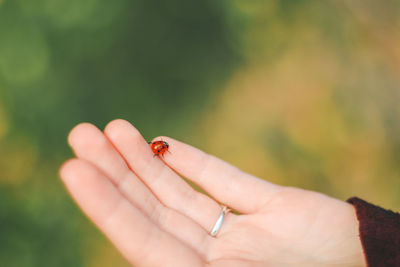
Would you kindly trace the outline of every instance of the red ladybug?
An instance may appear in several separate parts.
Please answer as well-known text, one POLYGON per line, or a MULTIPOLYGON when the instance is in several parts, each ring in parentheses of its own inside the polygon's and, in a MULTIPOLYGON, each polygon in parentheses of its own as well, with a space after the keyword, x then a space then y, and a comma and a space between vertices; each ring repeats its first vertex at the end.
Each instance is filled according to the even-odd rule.
POLYGON ((153 142, 149 142, 149 143, 154 154, 154 156, 163 156, 167 151, 168 153, 169 144, 167 142, 163 141, 155 141, 153 142))

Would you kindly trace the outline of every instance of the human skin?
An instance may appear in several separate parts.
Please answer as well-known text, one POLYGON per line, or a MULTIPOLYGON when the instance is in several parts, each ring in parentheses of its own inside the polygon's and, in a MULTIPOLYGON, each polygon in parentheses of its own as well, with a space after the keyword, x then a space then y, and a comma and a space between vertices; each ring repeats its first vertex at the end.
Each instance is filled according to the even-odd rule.
POLYGON ((64 163, 60 171, 61 178, 73 198, 83 211, 106 236, 131 264, 137 266, 224 266, 366 266, 358 231, 358 223, 354 209, 350 204, 316 192, 277 185, 250 175, 219 159, 188 145, 168 137, 159 137, 154 139, 168 142, 170 153, 166 153, 163 158, 154 157, 149 145, 136 128, 125 120, 114 120, 108 124, 103 132, 90 123, 79 124, 71 131, 68 140, 77 157, 64 163), (209 234, 221 212, 221 203, 237 211, 241 214, 228 213, 217 236, 212 238, 209 234), (180 176, 187 178, 205 190, 210 196, 195 191, 180 176))

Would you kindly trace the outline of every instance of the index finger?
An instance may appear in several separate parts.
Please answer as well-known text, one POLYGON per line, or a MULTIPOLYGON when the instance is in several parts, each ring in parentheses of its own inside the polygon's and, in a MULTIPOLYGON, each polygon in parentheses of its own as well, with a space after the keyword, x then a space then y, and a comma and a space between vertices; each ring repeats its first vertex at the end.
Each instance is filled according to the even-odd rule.
POLYGON ((213 197, 220 202, 242 213, 252 213, 258 211, 270 198, 272 194, 280 190, 282 187, 258 178, 246 173, 226 162, 214 156, 208 154, 196 148, 168 137, 161 136, 154 140, 165 140, 169 145, 169 151, 172 153, 165 153, 164 162, 174 170, 186 178, 192 181, 201 187, 213 197))

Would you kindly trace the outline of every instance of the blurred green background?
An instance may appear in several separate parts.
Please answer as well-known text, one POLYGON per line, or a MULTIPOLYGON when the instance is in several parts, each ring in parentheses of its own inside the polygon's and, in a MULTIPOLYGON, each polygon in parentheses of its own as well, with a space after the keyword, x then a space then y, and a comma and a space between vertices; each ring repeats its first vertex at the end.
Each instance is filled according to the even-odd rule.
POLYGON ((83 121, 91 122, 102 129, 108 121, 117 118, 129 120, 149 139, 159 135, 167 135, 182 140, 220 157, 253 174, 276 183, 316 190, 344 200, 355 195, 391 209, 399 210, 400 204, 400 1, 273 0, 269 1, 223 0, 217 1, 169 0, 112 0, 0 0, 0 265, 5 267, 58 266, 129 266, 78 209, 69 197, 58 178, 58 167, 72 154, 66 142, 68 131, 76 124, 83 121))

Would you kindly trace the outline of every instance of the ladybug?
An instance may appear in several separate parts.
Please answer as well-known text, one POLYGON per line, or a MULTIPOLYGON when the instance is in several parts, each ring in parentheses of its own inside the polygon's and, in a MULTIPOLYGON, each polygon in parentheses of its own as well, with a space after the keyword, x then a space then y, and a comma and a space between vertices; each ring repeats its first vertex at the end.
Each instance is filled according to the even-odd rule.
POLYGON ((153 142, 149 142, 149 143, 154 154, 154 156, 163 156, 167 151, 168 153, 169 144, 167 142, 163 141, 155 141, 153 142))

